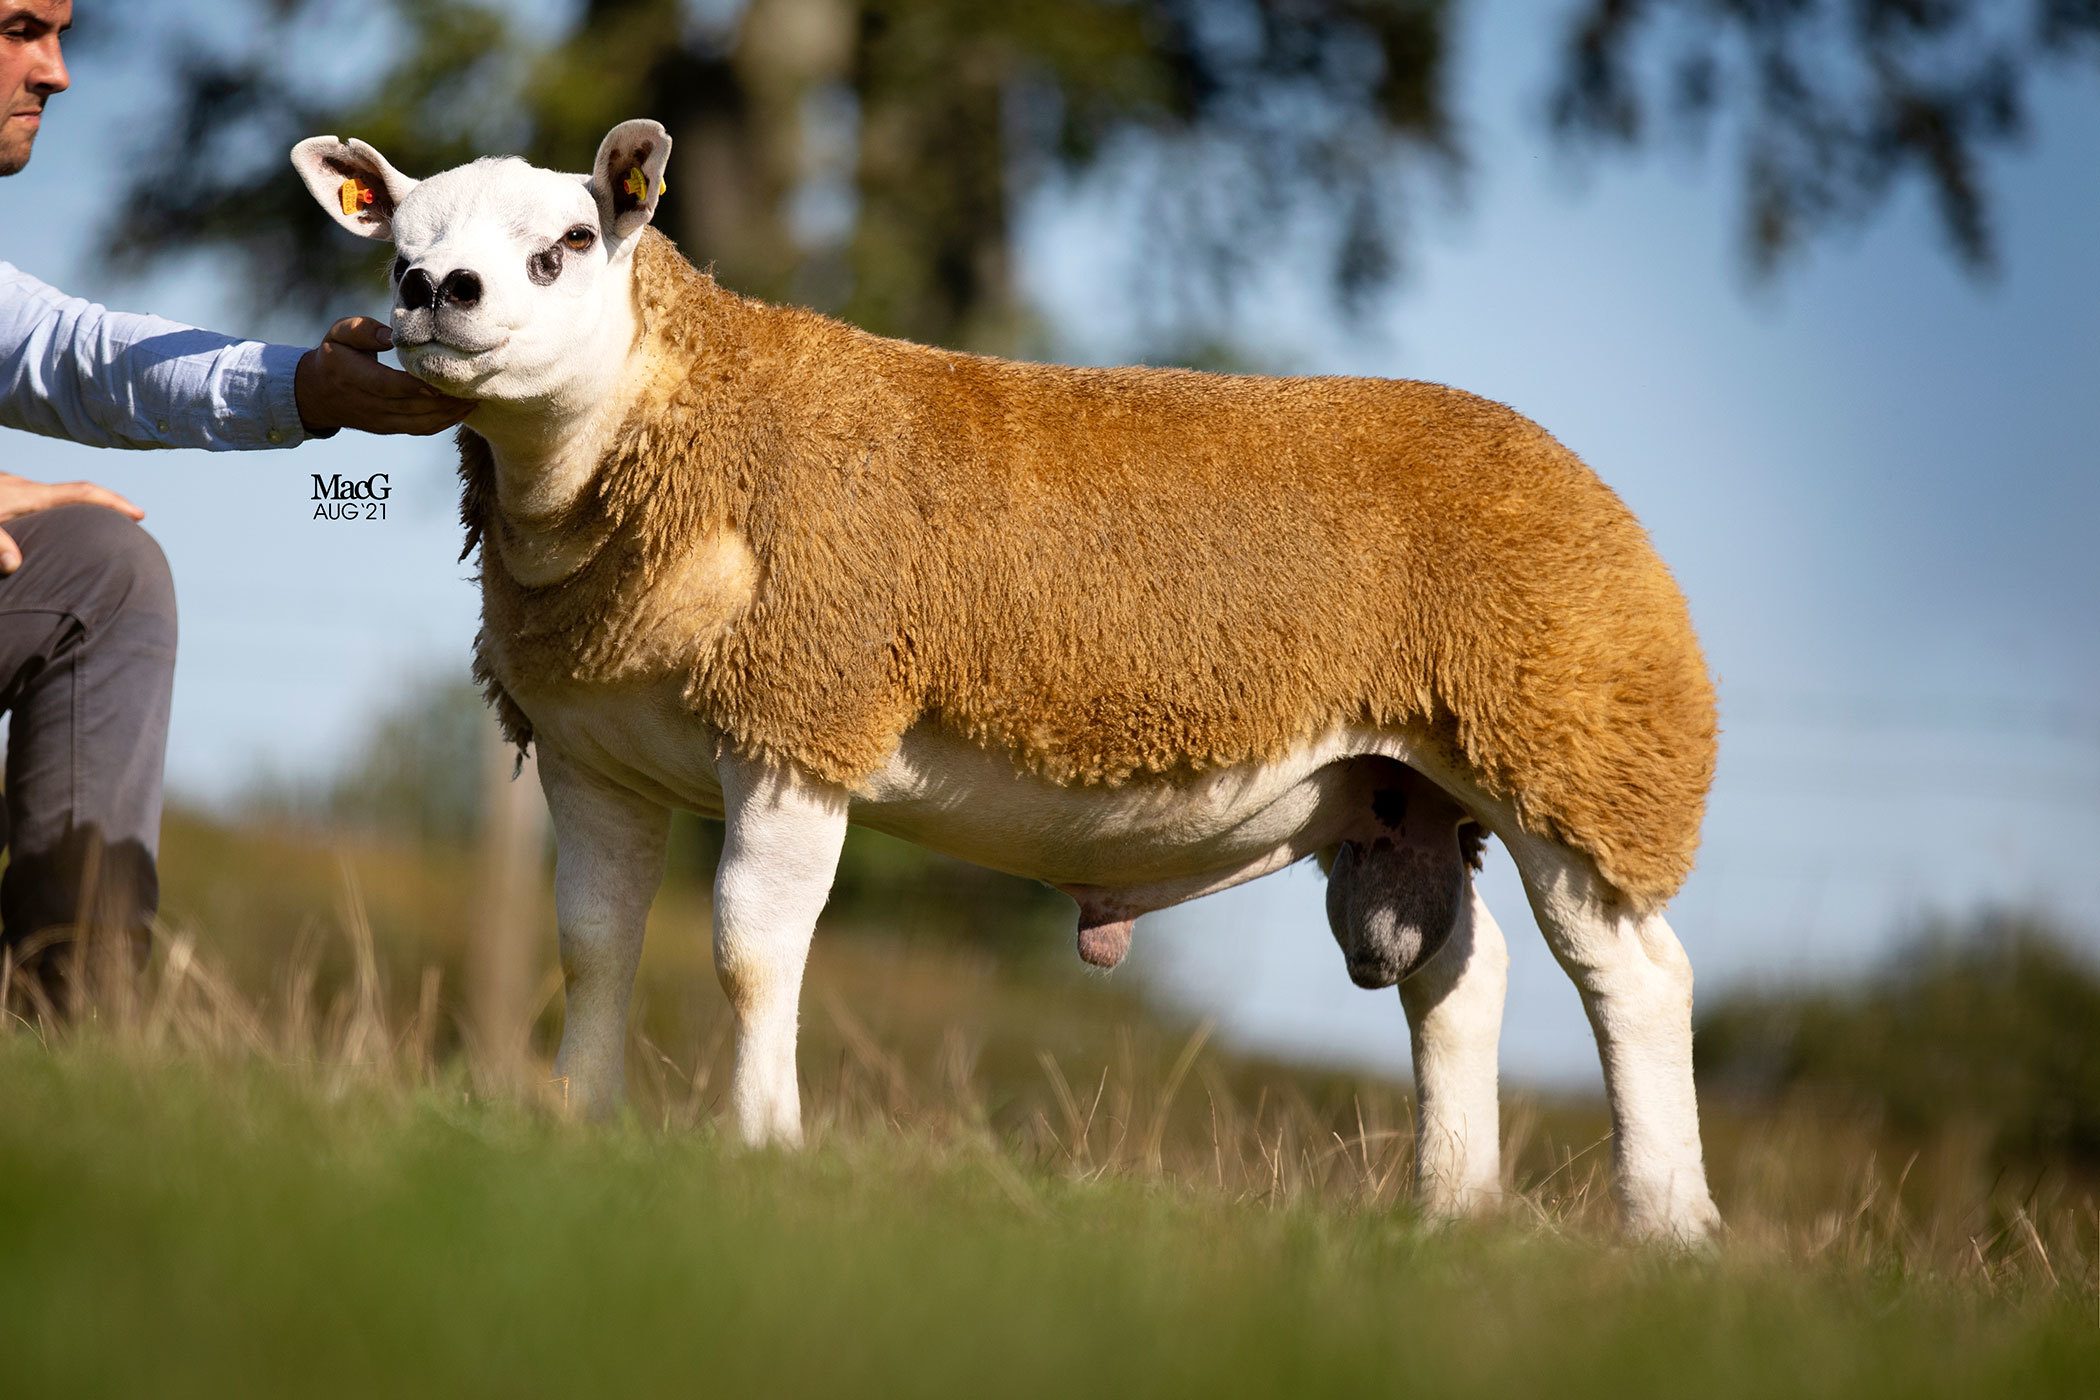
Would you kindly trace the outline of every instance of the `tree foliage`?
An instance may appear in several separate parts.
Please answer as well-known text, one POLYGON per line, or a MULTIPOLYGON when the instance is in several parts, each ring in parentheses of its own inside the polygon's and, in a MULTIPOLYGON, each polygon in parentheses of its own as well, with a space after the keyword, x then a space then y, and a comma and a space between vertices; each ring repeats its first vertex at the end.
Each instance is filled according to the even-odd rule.
POLYGON ((1766 274, 1821 234, 1868 219, 1908 177, 1927 183, 1951 248, 1972 271, 1988 269, 1997 257, 1983 167, 2023 135, 2029 120, 2029 88, 2036 73, 2050 64, 2100 60, 2100 0, 1584 0, 1568 34, 1551 109, 1555 129, 1574 143, 1630 146, 1670 129, 1699 137, 1720 118, 1741 146, 1746 249, 1754 269, 1766 274))
POLYGON ((127 269, 197 247, 237 254, 258 304, 321 309, 347 285, 371 286, 371 256, 337 236, 283 169, 283 151, 306 134, 363 136, 410 173, 425 173, 494 150, 562 168, 587 169, 600 135, 618 119, 645 114, 665 122, 676 142, 663 222, 689 253, 742 291, 823 305, 869 327, 941 343, 1009 344, 1017 331, 1010 267, 1013 211, 1038 180, 1097 169, 1141 146, 1153 153, 1147 227, 1160 242, 1154 270, 1217 291, 1284 239, 1326 265, 1340 299, 1353 305, 1391 278, 1399 245, 1401 179, 1409 165, 1455 160, 1444 100, 1449 12, 1444 0, 755 0, 720 12, 675 0, 588 0, 551 33, 532 33, 483 0, 391 0, 392 51, 362 82, 318 84, 284 56, 310 46, 326 0, 245 0, 254 20, 238 41, 192 46, 181 58, 178 106, 106 236, 107 253, 127 269))
MULTIPOLYGON (((1399 268, 1414 174, 1457 175, 1463 162, 1447 100, 1459 7, 1451 0, 672 0, 559 0, 552 23, 527 24, 493 0, 389 0, 354 17, 328 0, 227 0, 233 23, 175 28, 176 109, 149 139, 102 243, 112 264, 130 272, 199 249, 232 253, 256 307, 315 315, 377 285, 377 257, 340 237, 283 169, 283 151, 318 131, 365 137, 416 174, 496 151, 581 170, 607 127, 636 113, 663 119, 678 142, 662 222, 689 253, 739 290, 824 307, 879 331, 996 350, 1025 339, 1012 276, 1015 213, 1046 180, 1120 178, 1136 283, 1163 340, 1212 339, 1248 274, 1283 253, 1325 273, 1341 307, 1363 307, 1399 268)), ((2045 68, 2100 60, 2100 0, 1572 0, 1549 109, 1567 147, 1632 148, 1673 133, 1702 139, 1716 126, 1739 148, 1746 257, 1765 274, 1820 236, 1867 221, 1910 178, 1926 183, 1955 256, 1978 272, 1996 259, 1986 168, 2027 130, 2033 78, 2045 68)), ((106 0, 82 25, 166 45, 145 0, 106 0)))
MULTIPOLYGON (((1127 274, 1163 341, 1213 339, 1249 273, 1284 255, 1325 275, 1342 308, 1361 308, 1396 275, 1417 175, 1457 176, 1464 164, 1447 98, 1460 8, 1453 0, 677 0, 559 0, 551 22, 527 23, 493 0, 389 0, 354 17, 328 0, 227 0, 234 23, 176 27, 176 109, 148 140, 102 246, 121 271, 200 249, 232 252, 257 307, 315 314, 377 284, 375 255, 339 236, 282 168, 288 146, 319 131, 365 137, 414 174, 495 151, 582 170, 610 124, 638 113, 664 120, 677 142, 662 223, 691 255, 741 291, 824 307, 879 331, 997 350, 1026 339, 1012 272, 1016 211, 1048 180, 1092 178, 1114 184, 1129 225, 1127 274)), ((1549 112, 1565 147, 1624 148, 1719 128, 1738 149, 1748 263, 1765 274, 1821 236, 1868 220, 1909 179, 1925 182, 1956 257, 1979 272, 1996 259, 1986 168, 2027 130, 2033 80, 2044 68, 2100 60, 2100 0, 1571 0, 1549 112)), ((143 0, 106 0, 83 23, 167 43, 143 0)))
POLYGON ((1839 1108, 1876 1113, 1898 1130, 1921 1138, 1957 1126, 1987 1132, 2000 1160, 2020 1162, 2067 1157, 2089 1168, 2100 1167, 2100 975, 2045 921, 1995 914, 1965 924, 1928 927, 1873 975, 1850 987, 1738 993, 1702 1013, 1695 1042, 1700 1080, 1707 1089, 1759 1101, 1804 1091, 1839 1108))

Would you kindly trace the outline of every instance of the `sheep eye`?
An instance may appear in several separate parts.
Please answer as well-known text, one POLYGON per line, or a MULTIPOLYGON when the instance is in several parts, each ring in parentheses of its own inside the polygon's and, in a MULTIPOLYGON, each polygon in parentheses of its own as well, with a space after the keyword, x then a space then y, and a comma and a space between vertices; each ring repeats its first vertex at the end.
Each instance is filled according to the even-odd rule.
POLYGON ((556 244, 530 256, 528 260, 528 277, 535 285, 551 285, 561 274, 563 262, 563 253, 561 244, 556 244))
POLYGON ((564 234, 561 241, 569 250, 580 253, 586 251, 592 247, 596 240, 596 233, 585 225, 574 226, 564 234))

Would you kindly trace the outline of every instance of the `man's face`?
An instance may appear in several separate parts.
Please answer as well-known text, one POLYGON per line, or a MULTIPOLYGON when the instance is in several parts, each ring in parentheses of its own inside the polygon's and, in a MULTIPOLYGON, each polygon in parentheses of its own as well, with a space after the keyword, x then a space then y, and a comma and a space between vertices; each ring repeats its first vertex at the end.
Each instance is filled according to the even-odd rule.
POLYGON ((0 176, 16 174, 29 160, 47 98, 69 87, 69 77, 60 52, 60 36, 72 23, 72 0, 0 0, 0 104, 0 176))

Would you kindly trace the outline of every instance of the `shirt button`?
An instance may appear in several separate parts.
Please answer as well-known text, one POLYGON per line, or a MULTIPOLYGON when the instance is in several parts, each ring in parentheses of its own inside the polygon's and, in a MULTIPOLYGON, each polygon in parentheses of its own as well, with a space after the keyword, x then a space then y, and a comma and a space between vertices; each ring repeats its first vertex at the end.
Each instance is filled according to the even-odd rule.
POLYGON ((281 444, 284 439, 284 433, 278 429, 270 429, 267 434, 268 441, 273 444, 281 444))
POLYGON ((161 420, 156 423, 156 430, 165 435, 169 430, 166 420, 161 420))

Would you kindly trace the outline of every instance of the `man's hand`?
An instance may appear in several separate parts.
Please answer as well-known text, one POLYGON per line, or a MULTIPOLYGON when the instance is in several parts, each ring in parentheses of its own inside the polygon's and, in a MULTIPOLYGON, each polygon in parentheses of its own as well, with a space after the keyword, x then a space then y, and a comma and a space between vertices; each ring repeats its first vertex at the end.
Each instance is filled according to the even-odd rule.
MULTIPOLYGON (((83 481, 55 484, 43 483, 0 472, 0 521, 61 505, 85 503, 114 509, 136 521, 143 518, 144 511, 126 499, 102 487, 83 481)), ((11 536, 0 529, 0 575, 12 574, 23 563, 20 548, 11 536)))
POLYGON ((309 433, 325 433, 344 426, 376 434, 433 434, 460 423, 476 406, 475 401, 450 397, 408 374, 378 363, 377 353, 392 347, 391 330, 383 322, 354 316, 335 322, 321 344, 300 358, 293 387, 298 411, 309 433))

